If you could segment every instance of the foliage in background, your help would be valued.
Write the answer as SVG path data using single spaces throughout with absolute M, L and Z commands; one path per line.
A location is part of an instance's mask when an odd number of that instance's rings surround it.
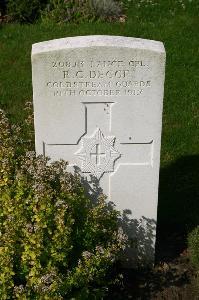
M 190 258 L 193 264 L 197 267 L 199 273 L 199 226 L 198 226 L 189 234 L 188 239 L 188 245 L 190 254 Z
M 112 16 L 116 18 L 120 16 L 122 11 L 119 3 L 113 0 L 50 0 L 46 8 L 42 13 L 42 19 L 46 21 L 46 20 L 51 21 L 58 23 L 71 22 L 71 21 L 76 22 L 81 22 L 85 21 L 92 22 L 98 18 L 105 19 Z
M 31 0 L 33 1 L 25 0 L 7 0 L 7 13 L 10 20 L 15 21 L 22 23 L 31 23 L 37 20 L 42 16 L 42 20 L 54 22 L 58 23 L 73 22 L 82 22 L 87 21 L 91 22 L 99 18 L 104 18 L 112 16 L 117 18 L 121 13 L 122 11 L 118 1 L 112 0 Z M 5 12 L 6 6 L 3 2 L 1 10 Z
M 38 19 L 40 15 L 40 11 L 45 7 L 46 3 L 49 0 L 30 0 L 32 1 L 26 0 L 7 0 L 7 12 L 8 14 L 11 18 L 11 20 L 16 21 L 23 23 L 28 23 L 33 22 Z
M 188 245 L 189 255 L 190 259 L 196 270 L 195 283 L 195 284 L 197 291 L 197 295 L 199 292 L 199 226 L 197 226 L 188 236 Z
M 126 244 L 126 237 L 118 226 L 118 212 L 105 203 L 103 195 L 94 203 L 88 198 L 80 183 L 80 178 L 67 172 L 67 163 L 62 161 L 49 164 L 47 159 L 41 156 L 36 157 L 34 152 L 28 150 L 31 146 L 31 141 L 24 144 L 21 138 L 22 130 L 14 125 L 10 126 L 8 120 L 1 110 L 0 115 L 0 134 L 1 138 L 0 151 L 0 270 L 0 299 L 47 299 L 51 300 L 68 299 L 102 299 L 111 281 L 107 276 L 114 262 Z
M 87 21 L 91 22 L 99 20 L 106 20 L 110 21 L 117 20 L 121 22 L 125 22 L 126 16 L 124 14 L 132 10 L 134 18 L 139 18 L 140 12 L 144 12 L 145 19 L 159 18 L 163 13 L 165 17 L 168 14 L 174 17 L 179 11 L 186 11 L 192 9 L 195 5 L 195 13 L 197 14 L 199 4 L 197 0 L 170 0 L 166 1 L 162 0 L 91 0 L 31 0 L 33 1 L 25 0 L 6 0 L 8 1 L 0 0 L 0 15 L 7 13 L 8 15 L 5 19 L 5 21 L 16 21 L 21 23 L 28 22 L 33 22 L 37 20 L 42 16 L 42 20 L 60 23 L 73 22 L 78 23 Z M 123 15 L 125 18 L 121 18 Z
M 49 0 L 49 2 L 46 7 L 44 11 L 42 13 L 42 20 L 45 21 L 54 22 L 58 23 L 71 22 L 92 21 L 94 17 L 94 15 L 90 6 L 88 0 Z
M 117 17 L 117 16 L 121 15 L 122 12 L 121 7 L 118 2 L 117 2 L 113 0 L 90 0 L 90 4 L 94 12 L 94 14 L 100 17 L 106 17 L 113 16 Z

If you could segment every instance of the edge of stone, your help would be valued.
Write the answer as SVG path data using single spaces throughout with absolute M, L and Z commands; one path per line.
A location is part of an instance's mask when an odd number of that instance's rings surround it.
M 32 55 L 59 50 L 68 49 L 78 48 L 95 47 L 95 46 L 102 47 L 120 47 L 138 49 L 149 50 L 155 52 L 161 53 L 165 53 L 165 49 L 163 43 L 158 41 L 151 40 L 138 38 L 120 36 L 100 35 L 90 35 L 86 36 L 69 37 L 65 38 L 57 39 L 36 43 L 32 45 Z

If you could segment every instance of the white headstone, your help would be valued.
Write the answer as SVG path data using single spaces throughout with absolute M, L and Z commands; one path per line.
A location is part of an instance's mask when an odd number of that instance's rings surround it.
M 154 252 L 157 212 L 159 171 L 162 113 L 165 64 L 165 51 L 162 42 L 125 37 L 109 36 L 83 36 L 79 37 L 66 38 L 33 44 L 32 53 L 33 94 L 34 104 L 36 152 L 49 157 L 53 160 L 63 159 L 68 161 L 71 169 L 80 171 L 82 176 L 91 181 L 95 181 L 107 196 L 109 201 L 113 201 L 118 209 L 123 213 L 123 226 L 133 240 L 136 250 L 129 249 L 129 257 L 145 263 L 152 262 L 154 257 Z

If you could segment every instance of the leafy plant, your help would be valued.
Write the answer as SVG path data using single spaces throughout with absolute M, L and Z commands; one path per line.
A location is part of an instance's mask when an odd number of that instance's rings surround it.
M 67 163 L 63 161 L 50 163 L 47 158 L 40 156 L 36 157 L 35 153 L 31 151 L 24 153 L 30 142 L 22 149 L 23 144 L 20 137 L 23 131 L 18 127 L 9 125 L 8 120 L 1 110 L 0 115 L 0 134 L 1 138 L 0 151 L 0 251 L 0 299 L 86 299 L 102 299 L 110 280 L 107 275 L 120 252 L 126 246 L 126 237 L 118 226 L 118 212 L 108 205 L 102 194 L 94 203 L 89 199 L 80 183 L 80 177 L 67 172 Z

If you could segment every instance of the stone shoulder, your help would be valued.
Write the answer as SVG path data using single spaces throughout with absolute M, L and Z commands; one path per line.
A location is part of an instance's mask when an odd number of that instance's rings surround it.
M 149 40 L 137 38 L 118 36 L 98 35 L 90 36 L 86 36 L 70 37 L 41 42 L 32 45 L 32 55 L 59 50 L 79 48 L 94 47 L 108 47 L 125 48 L 129 48 L 146 50 L 154 52 L 165 53 L 165 51 L 163 43 L 158 41 Z

